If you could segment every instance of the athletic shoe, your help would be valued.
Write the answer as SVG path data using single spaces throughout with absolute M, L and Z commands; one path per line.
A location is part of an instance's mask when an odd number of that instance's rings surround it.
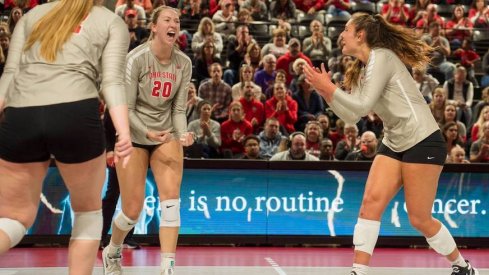
M 106 275 L 121 275 L 122 273 L 121 260 L 122 256 L 120 254 L 119 257 L 109 257 L 108 254 L 108 247 L 105 247 L 102 252 L 103 268 L 103 274 Z
M 470 261 L 465 260 L 467 264 L 467 266 L 466 267 L 462 267 L 457 265 L 453 265 L 452 268 L 453 271 L 452 271 L 451 275 L 479 275 L 479 273 L 477 269 L 473 268 L 469 262 Z
M 127 238 L 124 242 L 124 247 L 130 249 L 140 249 L 141 247 L 141 245 L 133 239 L 131 238 Z
M 174 268 L 170 268 L 163 270 L 161 273 L 161 275 L 172 275 L 176 274 L 174 272 Z

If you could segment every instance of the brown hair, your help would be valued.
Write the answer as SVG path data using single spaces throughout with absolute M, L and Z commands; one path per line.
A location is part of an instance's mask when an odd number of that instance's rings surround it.
M 355 32 L 365 31 L 366 43 L 371 48 L 386 48 L 392 50 L 401 60 L 405 64 L 411 67 L 423 67 L 430 62 L 430 54 L 434 49 L 418 38 L 416 36 L 413 31 L 402 26 L 390 24 L 379 14 L 373 15 L 360 12 L 352 15 L 350 21 L 355 28 Z M 344 83 L 347 88 L 355 87 L 359 78 L 362 65 L 358 58 L 348 70 L 347 70 Z
M 168 6 L 159 6 L 158 8 L 154 9 L 151 18 L 151 23 L 150 21 L 151 26 L 158 24 L 157 23 L 157 21 L 160 15 L 163 10 L 170 10 L 174 11 L 177 15 L 179 15 L 179 11 L 176 9 L 172 7 Z M 154 34 L 152 30 L 149 37 L 149 40 L 151 40 L 154 38 Z M 177 33 L 176 35 L 178 35 Z

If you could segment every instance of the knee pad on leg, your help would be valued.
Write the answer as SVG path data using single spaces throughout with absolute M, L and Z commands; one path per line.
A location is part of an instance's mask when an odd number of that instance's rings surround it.
M 368 220 L 359 218 L 355 227 L 354 231 L 353 242 L 355 246 L 355 250 L 358 250 L 372 255 L 378 238 L 380 227 L 380 221 Z
M 169 200 L 165 200 L 160 202 L 161 208 L 161 218 L 160 227 L 179 227 L 180 225 L 180 200 L 178 199 L 171 199 Z
M 133 228 L 134 228 L 138 221 L 139 220 L 133 220 L 129 218 L 128 218 L 121 210 L 114 220 L 114 224 L 120 229 L 123 231 L 129 231 Z
M 74 224 L 72 229 L 71 240 L 101 240 L 101 233 L 103 225 L 102 209 L 99 210 L 83 212 L 75 212 Z
M 456 246 L 456 244 L 452 236 L 446 227 L 442 224 L 440 229 L 438 233 L 431 237 L 426 239 L 429 245 L 438 253 L 444 256 L 446 256 L 450 254 L 455 250 Z
M 22 239 L 25 235 L 26 234 L 26 230 L 25 226 L 21 223 L 19 221 L 7 218 L 0 218 L 0 230 L 4 232 L 9 237 L 10 241 L 10 246 L 11 248 L 17 245 Z

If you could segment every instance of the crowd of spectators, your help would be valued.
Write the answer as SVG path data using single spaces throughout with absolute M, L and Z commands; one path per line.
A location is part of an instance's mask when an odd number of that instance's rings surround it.
M 117 0 L 114 10 L 127 24 L 131 40 L 129 51 L 147 41 L 150 32 L 147 23 L 153 9 L 161 5 L 173 6 L 181 12 L 182 29 L 177 44 L 193 61 L 193 78 L 188 92 L 187 117 L 189 131 L 195 132 L 196 142 L 185 150 L 185 156 L 191 158 L 216 158 L 282 160 L 329 160 L 372 161 L 383 135 L 382 120 L 373 112 L 354 125 L 345 124 L 330 111 L 326 103 L 306 81 L 303 72 L 304 64 L 318 66 L 323 62 L 331 72 L 335 84 L 343 88 L 343 77 L 353 62 L 353 57 L 341 55 L 339 35 L 351 14 L 360 11 L 380 14 L 390 22 L 413 29 L 423 41 L 435 47 L 430 66 L 424 70 L 412 70 L 413 77 L 440 127 L 447 142 L 447 161 L 455 163 L 489 162 L 489 9 L 487 0 L 392 0 L 381 2 L 346 0 Z M 2 9 L 3 19 L 0 23 L 0 74 L 8 56 L 9 41 L 16 24 L 25 12 L 46 0 L 5 0 Z

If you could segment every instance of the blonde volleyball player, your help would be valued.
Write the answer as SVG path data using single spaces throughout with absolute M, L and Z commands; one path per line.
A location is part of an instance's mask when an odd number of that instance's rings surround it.
M 345 86 L 351 88 L 350 94 L 333 85 L 323 65 L 321 69 L 316 69 L 306 66 L 305 71 L 308 80 L 323 97 L 338 116 L 348 123 L 355 123 L 362 117 L 373 111 L 383 120 L 385 134 L 369 174 L 359 216 L 354 232 L 355 255 L 351 275 L 365 275 L 378 237 L 381 217 L 387 205 L 403 185 L 408 214 L 411 224 L 426 237 L 428 243 L 434 250 L 447 258 L 452 264 L 452 275 L 475 275 L 479 273 L 461 255 L 452 236 L 443 224 L 432 217 L 431 209 L 435 198 L 438 182 L 446 157 L 446 145 L 439 128 L 406 66 L 419 67 L 427 65 L 432 48 L 415 38 L 411 30 L 389 24 L 379 15 L 356 13 L 347 23 L 345 29 L 341 34 L 342 41 L 341 45 L 343 54 L 357 57 L 353 67 L 346 73 Z
M 161 274 L 168 275 L 174 273 L 175 254 L 180 224 L 180 187 L 183 170 L 183 147 L 193 144 L 193 136 L 187 132 L 186 113 L 187 91 L 190 83 L 192 66 L 190 59 L 174 45 L 180 31 L 179 11 L 163 5 L 153 12 L 151 29 L 152 33 L 149 41 L 130 52 L 127 57 L 126 90 L 128 101 L 132 142 L 134 147 L 126 169 L 120 165 L 116 167 L 120 184 L 122 211 L 114 218 L 110 243 L 103 251 L 104 274 L 121 274 L 122 270 L 120 262 L 122 243 L 126 235 L 135 225 L 142 209 L 145 196 L 145 185 L 148 165 L 150 165 L 155 178 L 159 194 L 161 210 L 160 232 L 161 254 Z
M 5 70 L 0 81 L 0 112 L 5 112 L 0 127 L 0 254 L 19 243 L 26 231 L 34 222 L 38 207 L 43 179 L 46 174 L 52 155 L 70 193 L 71 205 L 74 212 L 74 221 L 68 255 L 69 274 L 92 274 L 102 228 L 101 192 L 105 177 L 105 137 L 99 114 L 99 91 L 96 81 L 102 75 L 102 91 L 118 134 L 118 141 L 115 149 L 116 159 L 127 158 L 132 150 L 129 128 L 127 103 L 124 91 L 124 76 L 125 61 L 129 40 L 125 23 L 115 14 L 94 1 L 80 0 L 61 0 L 37 6 L 21 18 L 14 29 Z

